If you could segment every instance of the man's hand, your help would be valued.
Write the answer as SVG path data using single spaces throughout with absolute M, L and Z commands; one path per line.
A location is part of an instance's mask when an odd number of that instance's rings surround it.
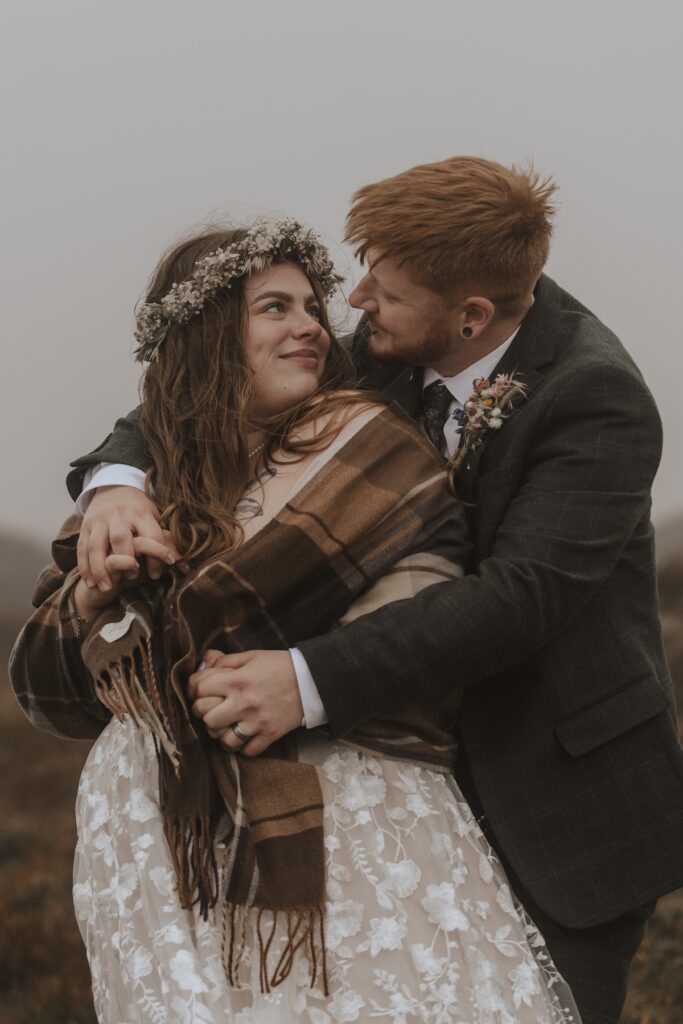
M 133 537 L 133 556 L 109 554 L 105 560 L 105 569 L 111 582 L 111 587 L 106 591 L 96 588 L 88 588 L 82 579 L 79 579 L 73 594 L 76 610 L 82 620 L 83 636 L 86 632 L 85 624 L 91 624 L 92 620 L 98 616 L 101 610 L 114 601 L 122 590 L 133 587 L 134 583 L 126 582 L 131 578 L 136 579 L 139 572 L 139 558 L 155 555 L 159 547 L 155 542 L 143 537 Z
M 210 735 L 221 742 L 227 749 L 249 756 L 257 756 L 282 736 L 300 726 L 303 718 L 303 710 L 295 671 L 288 651 L 254 651 L 228 656 L 212 650 L 204 655 L 203 667 L 189 678 L 189 698 L 193 703 L 193 715 L 203 719 Z M 254 738 L 244 745 L 230 727 L 236 722 L 243 733 Z
M 159 524 L 159 513 L 153 502 L 138 488 L 125 486 L 109 486 L 96 489 L 84 516 L 77 548 L 78 566 L 81 577 L 89 588 L 97 587 L 104 593 L 112 590 L 113 582 L 106 565 L 107 556 L 112 555 L 136 559 L 134 539 L 143 537 L 150 541 L 145 550 L 149 577 L 158 580 L 165 565 L 173 564 L 179 560 L 179 555 L 172 542 L 168 531 L 164 531 Z M 132 567 L 125 571 L 126 579 L 136 579 L 136 570 Z

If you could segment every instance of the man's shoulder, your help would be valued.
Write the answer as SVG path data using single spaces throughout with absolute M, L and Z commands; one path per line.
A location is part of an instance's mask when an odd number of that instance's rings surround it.
M 553 299 L 556 305 L 558 335 L 555 361 L 549 373 L 563 377 L 603 374 L 609 377 L 626 377 L 645 388 L 645 384 L 640 370 L 623 342 L 611 328 L 595 313 L 574 296 L 547 277 L 546 282 L 551 286 Z

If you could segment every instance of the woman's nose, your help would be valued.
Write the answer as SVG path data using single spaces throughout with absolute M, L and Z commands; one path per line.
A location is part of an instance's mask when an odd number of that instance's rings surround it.
M 298 337 L 307 337 L 315 339 L 320 336 L 323 328 L 319 320 L 307 312 L 298 319 L 293 328 L 293 333 Z

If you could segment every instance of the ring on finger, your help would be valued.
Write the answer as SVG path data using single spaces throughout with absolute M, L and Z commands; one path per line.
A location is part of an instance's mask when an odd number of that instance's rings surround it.
M 242 731 L 239 726 L 239 723 L 233 723 L 230 728 L 237 738 L 241 743 L 243 745 L 250 741 L 254 737 L 247 734 Z

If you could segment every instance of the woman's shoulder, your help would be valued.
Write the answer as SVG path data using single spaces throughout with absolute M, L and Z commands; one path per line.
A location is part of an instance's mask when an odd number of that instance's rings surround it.
M 386 403 L 371 394 L 347 390 L 328 393 L 317 398 L 304 422 L 297 425 L 295 436 L 298 441 L 315 443 L 320 441 L 321 447 L 334 443 L 340 435 L 354 433 L 388 408 Z
M 390 452 L 403 461 L 407 460 L 426 469 L 429 465 L 445 472 L 444 461 L 424 432 L 406 411 L 394 403 L 388 403 L 375 395 L 346 391 L 324 396 L 315 407 L 315 413 L 298 427 L 293 447 L 300 452 L 305 450 L 310 458 L 317 454 L 316 465 L 321 457 L 329 458 L 360 433 L 369 431 L 367 452 L 375 459 L 384 459 Z

